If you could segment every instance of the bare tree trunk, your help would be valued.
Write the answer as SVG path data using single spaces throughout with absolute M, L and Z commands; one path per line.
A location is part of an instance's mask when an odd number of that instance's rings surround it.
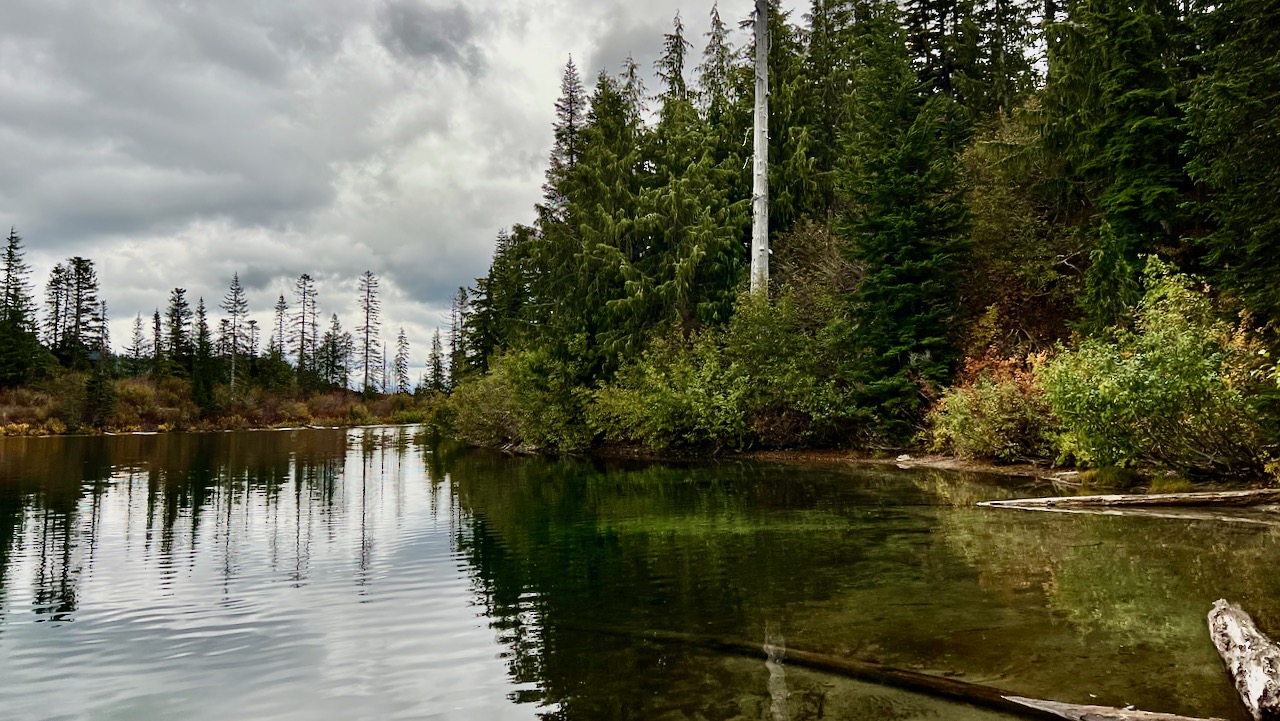
M 769 114 L 768 93 L 768 58 L 769 52 L 768 13 L 768 0 L 756 0 L 755 34 L 756 54 L 755 112 L 754 117 L 753 220 L 751 254 L 751 292 L 767 291 L 769 279 L 769 241 L 768 136 Z
M 1280 648 L 1259 630 L 1250 616 L 1239 605 L 1218 599 L 1208 615 L 1210 635 L 1246 707 L 1256 721 L 1280 721 Z

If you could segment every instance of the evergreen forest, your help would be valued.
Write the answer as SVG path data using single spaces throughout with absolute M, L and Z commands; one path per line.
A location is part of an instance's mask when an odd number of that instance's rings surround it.
M 918 448 L 1006 462 L 1039 460 L 1102 466 L 1155 466 L 1189 478 L 1257 478 L 1275 469 L 1280 428 L 1275 354 L 1280 315 L 1280 215 L 1275 202 L 1280 169 L 1280 4 L 1273 0 L 1191 1 L 1017 0 L 813 0 L 801 18 L 772 5 L 768 14 L 770 284 L 767 294 L 747 292 L 754 47 L 734 47 L 728 22 L 714 9 L 706 29 L 692 29 L 677 14 L 656 63 L 657 87 L 645 87 L 635 62 L 584 77 L 571 59 L 565 67 L 542 199 L 528 218 L 499 233 L 489 272 L 459 294 L 462 320 L 450 421 L 470 443 L 577 451 L 603 444 L 692 451 L 811 447 Z M 695 57 L 693 34 L 704 36 L 705 51 Z
M 291 299 L 280 296 L 271 329 L 250 320 L 238 275 L 214 309 L 177 287 L 150 318 L 139 316 L 123 353 L 113 352 L 93 261 L 75 256 L 53 269 L 40 310 L 17 229 L 9 233 L 0 274 L 0 424 L 10 432 L 260 425 L 315 421 L 428 420 L 475 445 L 574 452 L 605 446 L 692 453 L 788 448 L 916 449 L 1002 462 L 1037 461 L 1104 467 L 1152 466 L 1191 479 L 1280 476 L 1280 214 L 1275 201 L 1280 178 L 1280 0 L 1106 2 L 1102 0 L 813 0 L 799 18 L 771 3 L 767 16 L 741 19 L 741 31 L 768 24 L 770 280 L 766 293 L 747 290 L 752 192 L 753 42 L 715 9 L 701 28 L 675 16 L 650 81 L 635 61 L 584 76 L 571 59 L 564 67 L 541 202 L 498 234 L 489 272 L 455 294 L 447 338 L 436 335 L 421 379 L 409 379 L 410 352 L 402 330 L 391 349 L 381 336 L 376 275 L 359 278 L 361 325 L 350 332 L 318 312 L 314 280 L 303 274 Z

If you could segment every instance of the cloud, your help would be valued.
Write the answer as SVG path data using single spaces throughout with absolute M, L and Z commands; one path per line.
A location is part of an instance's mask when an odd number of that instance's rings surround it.
M 435 7 L 411 0 L 389 0 L 381 6 L 378 30 L 379 39 L 392 51 L 410 58 L 435 61 L 464 68 L 473 77 L 479 75 L 484 64 L 480 51 L 475 42 L 476 24 L 470 11 L 464 6 Z
M 612 72 L 631 54 L 648 74 L 677 8 L 699 52 L 711 0 L 658 0 L 644 5 L 617 0 L 381 0 L 365 3 L 342 0 L 221 0 L 217 3 L 175 3 L 168 0 L 109 0 L 89 4 L 58 0 L 6 0 L 0 41 L 0 226 L 16 225 L 26 240 L 40 288 L 54 262 L 76 253 L 96 260 L 118 345 L 126 343 L 132 317 L 163 305 L 171 288 L 182 287 L 214 307 L 236 271 L 247 286 L 253 316 L 267 326 L 278 294 L 290 299 L 293 282 L 304 271 L 319 279 L 321 312 L 355 326 L 355 277 L 366 268 L 383 278 L 386 337 L 405 325 L 417 357 L 425 357 L 433 328 L 446 322 L 449 295 L 485 272 L 496 231 L 532 219 L 552 138 L 551 126 L 563 63 L 572 54 L 589 85 L 600 67 Z M 729 24 L 750 12 L 751 0 L 725 0 L 720 9 Z

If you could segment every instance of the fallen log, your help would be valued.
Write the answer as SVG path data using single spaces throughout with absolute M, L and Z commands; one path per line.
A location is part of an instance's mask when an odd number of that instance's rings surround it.
M 1215 718 L 1206 719 L 1117 708 L 1068 704 L 1024 698 L 990 686 L 889 666 L 874 662 L 775 646 L 771 644 L 762 645 L 739 640 L 675 632 L 649 630 L 638 633 L 622 629 L 575 627 L 588 632 L 639 638 L 657 642 L 687 645 L 739 655 L 774 659 L 779 656 L 792 665 L 835 674 L 1019 716 L 1024 718 L 1081 721 L 1223 721 Z
M 1056 513 L 1184 520 L 1211 521 L 1269 526 L 1280 526 L 1280 509 L 1269 505 L 1248 507 L 1239 507 L 1219 509 L 1198 507 L 1103 507 L 1008 506 L 1020 510 Z M 985 501 L 982 505 L 989 507 L 1002 507 L 990 506 Z
M 1036 498 L 984 501 L 977 505 L 985 507 L 1028 509 L 1074 509 L 1123 507 L 1128 508 L 1196 507 L 1205 506 L 1252 507 L 1280 503 L 1280 489 L 1259 489 L 1255 490 L 1153 494 L 1122 494 Z
M 1251 617 L 1238 605 L 1219 599 L 1208 615 L 1209 631 L 1213 642 L 1224 662 L 1238 692 L 1255 721 L 1280 721 L 1280 648 L 1258 629 Z

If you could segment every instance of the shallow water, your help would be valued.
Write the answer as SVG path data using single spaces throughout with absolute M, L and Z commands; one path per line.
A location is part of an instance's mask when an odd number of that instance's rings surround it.
M 1274 527 L 1184 520 L 1048 514 L 977 508 L 977 500 L 1051 492 L 1005 479 L 950 473 L 729 462 L 673 465 L 514 458 L 441 446 L 413 427 L 80 438 L 0 439 L 0 717 L 7 719 L 871 719 L 996 719 L 997 715 L 788 666 L 770 671 L 762 660 L 642 639 L 647 629 L 764 641 L 954 676 L 1035 697 L 1236 719 L 1245 718 L 1208 639 L 1203 617 L 1216 597 L 1240 601 L 1265 628 L 1280 630 L 1280 533 Z

